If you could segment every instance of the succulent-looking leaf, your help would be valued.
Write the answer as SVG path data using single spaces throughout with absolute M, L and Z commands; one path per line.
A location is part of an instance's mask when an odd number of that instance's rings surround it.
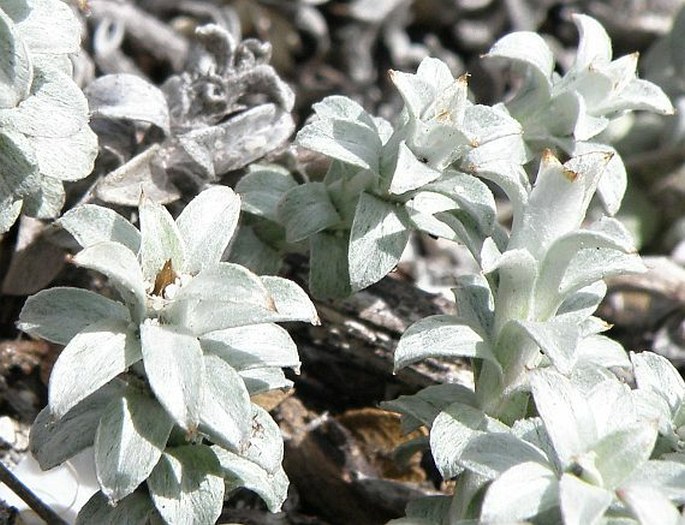
M 98 482 L 102 492 L 110 502 L 117 503 L 131 494 L 142 483 L 146 480 L 161 457 L 173 426 L 173 422 L 161 405 L 153 398 L 129 387 L 122 395 L 114 398 L 104 410 L 96 433 L 94 445 L 95 464 Z
M 66 345 L 79 333 L 83 331 L 91 324 L 102 321 L 119 321 L 125 324 L 130 321 L 129 312 L 123 304 L 87 290 L 68 287 L 56 287 L 40 291 L 27 299 L 19 317 L 18 328 L 34 336 L 39 337 L 58 344 Z
M 143 360 L 150 385 L 157 399 L 179 426 L 191 434 L 196 431 L 199 423 L 202 399 L 201 394 L 201 386 L 204 380 L 204 371 L 201 347 L 196 337 L 174 326 L 160 325 L 151 320 L 147 320 L 140 327 L 140 335 Z
M 182 268 L 183 272 L 194 274 L 210 266 L 219 262 L 233 235 L 237 225 L 240 208 L 240 199 L 230 188 L 222 186 L 214 186 L 200 193 L 187 205 L 176 220 L 179 232 L 184 244 L 186 265 Z
M 136 336 L 129 327 L 129 323 L 119 320 L 105 319 L 91 324 L 70 341 L 61 353 L 52 370 L 48 392 L 48 401 L 51 413 L 58 419 L 64 416 L 71 408 L 116 377 L 141 358 L 140 346 Z
M 219 474 L 220 467 L 216 456 L 212 449 L 204 445 L 189 445 L 166 450 L 147 482 L 151 497 L 158 512 L 166 522 L 176 525 L 214 525 L 221 514 L 224 496 L 224 481 Z

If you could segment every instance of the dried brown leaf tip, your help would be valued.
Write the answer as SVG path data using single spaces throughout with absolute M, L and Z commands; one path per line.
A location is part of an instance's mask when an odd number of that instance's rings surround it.
M 160 271 L 157 275 L 155 281 L 152 293 L 155 295 L 161 296 L 165 288 L 169 285 L 175 282 L 175 280 L 178 276 L 174 270 L 172 265 L 171 258 L 165 262 L 165 263 Z

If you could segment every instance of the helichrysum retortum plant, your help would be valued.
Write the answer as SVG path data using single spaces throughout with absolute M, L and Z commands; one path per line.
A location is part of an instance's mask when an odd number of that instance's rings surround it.
M 250 401 L 250 396 L 268 390 L 290 387 L 282 368 L 299 369 L 297 349 L 286 331 L 274 323 L 281 321 L 319 321 L 312 303 L 296 284 L 280 277 L 259 277 L 241 266 L 220 260 L 234 232 L 240 209 L 239 198 L 228 188 L 216 186 L 199 193 L 174 221 L 166 209 L 143 196 L 140 206 L 140 231 L 112 210 L 94 205 L 79 206 L 66 214 L 58 221 L 84 248 L 72 258 L 76 265 L 104 274 L 118 295 L 113 299 L 87 290 L 65 287 L 48 289 L 28 298 L 18 322 L 22 331 L 65 346 L 53 369 L 48 392 L 49 404 L 37 418 L 31 433 L 31 449 L 43 469 L 54 467 L 92 444 L 100 490 L 80 512 L 78 523 L 123 523 L 158 513 L 166 523 L 214 524 L 222 509 L 225 491 L 244 486 L 260 494 L 272 511 L 278 510 L 285 499 L 288 481 L 281 465 L 283 446 L 279 429 L 267 412 Z
M 407 431 L 426 424 L 430 430 L 428 446 L 444 479 L 456 478 L 455 496 L 433 497 L 411 503 L 404 523 L 508 523 L 527 520 L 537 523 L 676 523 L 685 497 L 682 428 L 683 382 L 668 361 L 648 353 L 629 358 L 622 346 L 602 334 L 608 325 L 592 315 L 606 292 L 605 277 L 644 269 L 627 229 L 608 215 L 588 223 L 586 216 L 591 201 L 597 193 L 609 215 L 617 211 L 626 186 L 625 170 L 617 153 L 597 137 L 615 117 L 638 108 L 669 114 L 673 107 L 658 86 L 636 78 L 636 54 L 612 61 L 611 44 L 601 24 L 587 16 L 575 16 L 581 38 L 574 66 L 562 76 L 554 72 L 554 56 L 539 35 L 515 32 L 496 43 L 488 55 L 520 68 L 524 83 L 509 101 L 489 108 L 468 102 L 465 77 L 453 79 L 446 65 L 434 59 L 424 59 L 416 74 L 392 73 L 406 106 L 396 127 L 369 115 L 352 101 L 332 96 L 315 107 L 317 117 L 298 134 L 299 143 L 334 159 L 325 180 L 288 188 L 284 183 L 269 199 L 246 182 L 245 202 L 255 204 L 250 212 L 283 224 L 287 241 L 309 240 L 312 291 L 324 295 L 344 294 L 376 282 L 396 264 L 411 228 L 464 243 L 481 266 L 481 273 L 460 278 L 454 290 L 458 314 L 428 317 L 408 328 L 395 353 L 396 370 L 428 357 L 471 357 L 476 390 L 453 384 L 438 385 L 387 404 L 403 414 Z M 494 196 L 480 178 L 497 184 L 510 200 L 513 217 L 509 232 L 496 224 Z M 638 386 L 632 389 L 609 370 L 614 368 L 634 373 Z M 334 281 L 326 269 L 347 270 L 348 282 Z M 420 438 L 406 447 L 421 447 L 427 441 Z
M 91 172 L 97 152 L 97 138 L 88 125 L 88 106 L 85 96 L 71 78 L 72 65 L 68 55 L 79 52 L 81 25 L 69 5 L 59 0 L 13 0 L 0 3 L 0 46 L 3 55 L 0 76 L 0 157 L 2 165 L 0 180 L 0 233 L 7 231 L 21 213 L 40 218 L 56 217 L 62 208 L 65 196 L 62 182 L 82 179 Z

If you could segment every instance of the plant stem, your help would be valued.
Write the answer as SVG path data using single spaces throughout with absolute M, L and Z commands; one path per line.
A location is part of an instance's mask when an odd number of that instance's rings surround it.
M 56 512 L 41 500 L 18 479 L 1 461 L 0 464 L 0 481 L 6 485 L 49 525 L 67 525 L 67 522 L 60 517 Z

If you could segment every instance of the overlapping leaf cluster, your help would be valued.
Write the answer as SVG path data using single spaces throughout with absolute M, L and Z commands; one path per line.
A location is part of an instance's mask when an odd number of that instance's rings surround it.
M 530 33 L 514 33 L 497 42 L 488 55 L 522 67 L 523 85 L 507 103 L 488 108 L 468 102 L 465 77 L 454 80 L 444 64 L 427 58 L 415 75 L 394 72 L 391 77 L 406 103 L 402 118 L 394 129 L 348 100 L 333 96 L 315 107 L 317 117 L 298 134 L 299 143 L 335 159 L 324 181 L 295 186 L 292 180 L 265 198 L 247 184 L 246 199 L 263 217 L 281 222 L 289 241 L 309 240 L 314 292 L 328 294 L 345 290 L 343 283 L 333 290 L 318 286 L 324 267 L 349 270 L 349 290 L 357 290 L 382 278 L 397 262 L 411 228 L 464 243 L 481 266 L 481 273 L 460 278 L 454 291 L 458 314 L 428 317 L 408 328 L 395 353 L 396 370 L 426 358 L 472 358 L 476 391 L 454 384 L 439 385 L 387 404 L 404 415 L 407 431 L 426 424 L 430 429 L 428 445 L 444 479 L 457 478 L 455 496 L 416 501 L 408 510 L 407 523 L 507 522 L 530 519 L 537 523 L 645 522 L 645 516 L 676 524 L 685 494 L 685 469 L 680 461 L 680 386 L 667 362 L 649 354 L 630 359 L 621 345 L 602 335 L 608 325 L 592 315 L 606 292 L 604 277 L 645 270 L 628 232 L 620 222 L 608 216 L 587 223 L 590 202 L 597 193 L 610 215 L 617 211 L 625 189 L 625 170 L 617 153 L 597 137 L 614 118 L 635 108 L 670 113 L 671 103 L 658 87 L 635 76 L 636 55 L 611 61 L 611 44 L 602 26 L 590 17 L 575 16 L 581 39 L 574 66 L 562 76 L 554 72 L 554 57 L 540 36 Z M 494 197 L 481 178 L 498 185 L 511 202 L 512 222 L 509 232 L 496 224 Z M 632 390 L 609 371 L 614 368 L 637 375 L 638 387 Z M 671 385 L 660 385 L 653 379 L 660 373 L 670 374 Z M 427 440 L 420 438 L 406 447 L 424 447 Z
M 40 413 L 31 432 L 31 449 L 43 468 L 53 467 L 92 445 L 100 490 L 81 511 L 78 523 L 113 523 L 158 513 L 166 523 L 215 523 L 222 509 L 225 491 L 244 486 L 258 493 L 275 512 L 285 499 L 288 481 L 281 465 L 283 446 L 278 427 L 267 412 L 249 400 L 256 393 L 291 386 L 281 368 L 299 369 L 298 354 L 290 335 L 275 322 L 300 320 L 319 322 L 313 306 L 299 286 L 280 277 L 259 277 L 239 265 L 220 261 L 236 227 L 240 207 L 239 198 L 227 187 L 211 187 L 191 201 L 175 221 L 164 207 L 143 197 L 140 207 L 140 231 L 112 210 L 94 205 L 83 205 L 68 212 L 58 221 L 84 248 L 73 257 L 74 264 L 106 275 L 119 297 L 114 299 L 86 290 L 64 287 L 47 289 L 29 298 L 21 312 L 19 327 L 26 332 L 65 346 L 53 369 L 49 386 L 49 405 Z
M 0 74 L 0 157 L 2 165 L 2 174 L 0 178 L 0 233 L 8 230 L 22 212 L 33 217 L 46 218 L 58 216 L 65 200 L 63 182 L 81 179 L 91 173 L 97 150 L 97 138 L 88 125 L 88 106 L 84 95 L 72 79 L 72 66 L 69 56 L 80 50 L 81 25 L 69 6 L 58 0 L 10 0 L 0 4 L 0 44 L 3 56 Z

